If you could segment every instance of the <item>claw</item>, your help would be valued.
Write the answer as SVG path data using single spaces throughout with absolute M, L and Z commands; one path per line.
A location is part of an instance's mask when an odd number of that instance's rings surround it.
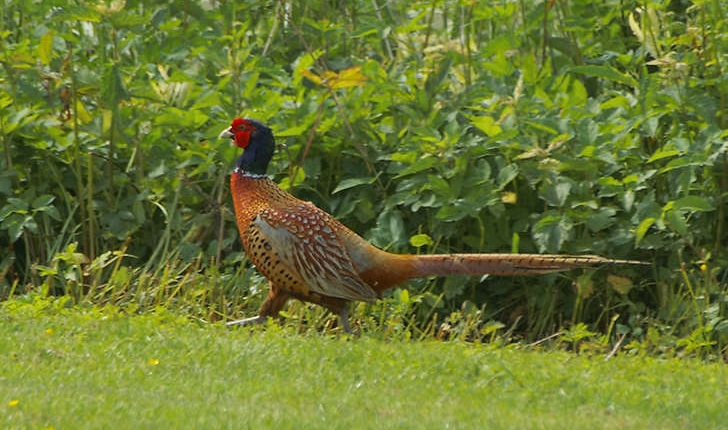
M 267 321 L 268 317 L 262 316 L 258 316 L 254 317 L 238 320 L 226 322 L 226 327 L 235 326 L 248 326 L 256 324 L 261 324 Z

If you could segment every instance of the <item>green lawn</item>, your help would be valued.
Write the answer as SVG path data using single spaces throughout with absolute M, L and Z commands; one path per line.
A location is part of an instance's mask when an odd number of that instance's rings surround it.
M 0 310 L 0 428 L 215 428 L 555 428 L 718 428 L 726 425 L 727 366 L 687 360 L 621 356 L 606 361 L 604 356 L 580 356 L 570 353 L 527 350 L 517 346 L 506 347 L 442 342 L 386 342 L 366 333 L 354 338 L 316 334 L 301 335 L 274 326 L 252 330 L 197 323 L 162 312 L 158 315 L 130 316 L 107 310 L 54 307 L 44 308 L 10 301 Z

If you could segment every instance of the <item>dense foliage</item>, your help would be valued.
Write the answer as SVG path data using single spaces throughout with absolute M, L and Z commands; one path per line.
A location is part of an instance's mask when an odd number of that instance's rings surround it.
M 0 296 L 36 289 L 98 303 L 110 301 L 136 308 L 176 303 L 211 320 L 253 310 L 267 287 L 244 259 L 233 220 L 226 179 L 238 150 L 214 139 L 235 115 L 251 117 L 270 123 L 280 144 L 270 172 L 282 186 L 325 209 L 377 245 L 396 252 L 509 252 L 592 253 L 653 262 L 650 269 L 611 267 L 593 272 L 539 278 L 422 280 L 409 284 L 410 294 L 397 290 L 385 306 L 369 306 L 358 314 L 361 322 L 406 319 L 408 328 L 441 333 L 467 329 L 476 338 L 503 326 L 531 340 L 565 329 L 577 339 L 601 331 L 608 342 L 628 339 L 634 349 L 654 348 L 657 337 L 688 351 L 723 350 L 728 342 L 728 232 L 726 208 L 728 189 L 728 25 L 726 1 L 619 1 L 477 2 L 455 1 L 405 2 L 114 1 L 109 3 L 5 0 L 0 17 L 0 132 L 3 148 L 0 176 Z

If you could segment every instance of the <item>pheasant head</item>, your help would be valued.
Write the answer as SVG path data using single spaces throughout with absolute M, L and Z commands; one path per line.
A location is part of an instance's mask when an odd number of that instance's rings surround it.
M 252 175 L 265 175 L 269 163 L 273 155 L 275 147 L 275 141 L 271 129 L 259 121 L 251 119 L 235 118 L 230 127 L 222 131 L 219 138 L 230 138 L 239 147 L 243 149 L 243 153 L 238 159 L 236 163 L 236 169 L 245 173 Z

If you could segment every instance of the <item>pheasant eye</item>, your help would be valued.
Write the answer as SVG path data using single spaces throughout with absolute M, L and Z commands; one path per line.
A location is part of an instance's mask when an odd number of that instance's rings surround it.
M 230 128 L 235 129 L 242 126 L 244 124 L 244 120 L 241 118 L 236 118 L 232 121 L 231 126 L 232 127 Z

